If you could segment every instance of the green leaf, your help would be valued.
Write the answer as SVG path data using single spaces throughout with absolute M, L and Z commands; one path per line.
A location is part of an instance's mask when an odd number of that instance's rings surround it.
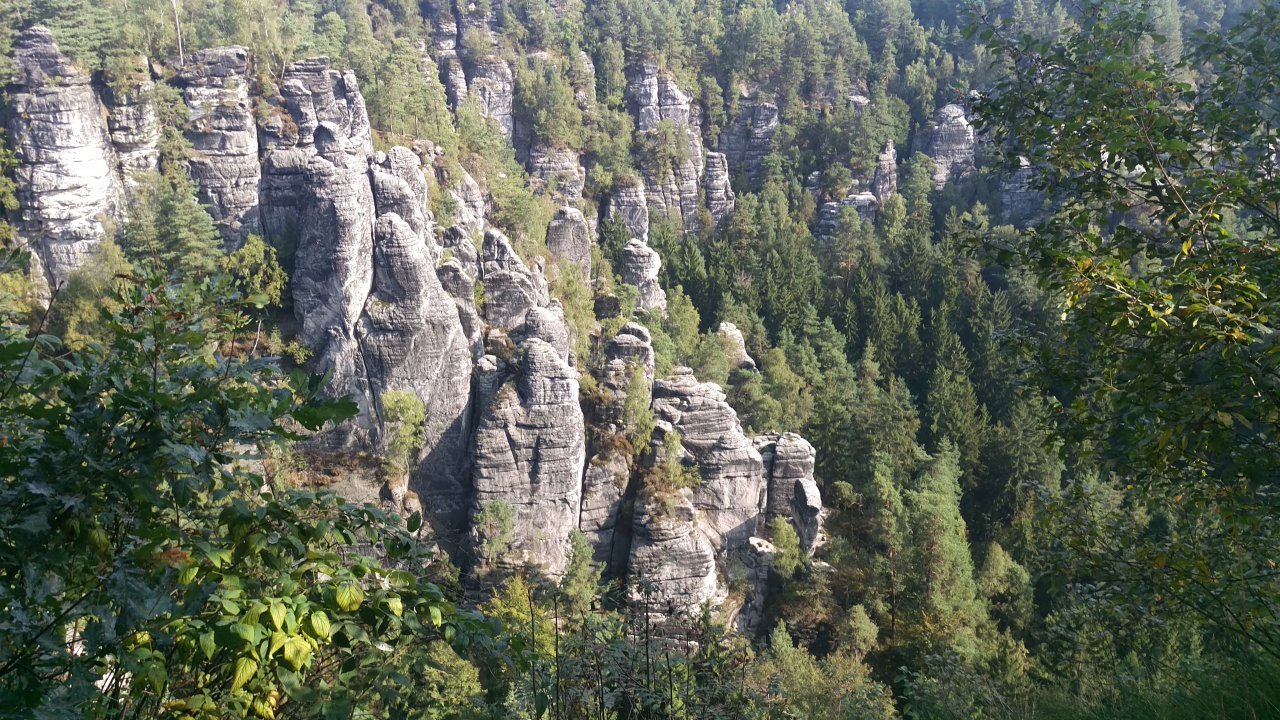
M 274 655 L 275 652 L 285 645 L 285 644 L 289 637 L 282 632 L 277 631 L 272 634 L 267 655 L 269 656 Z
M 421 512 L 415 512 L 407 519 L 407 528 L 410 533 L 417 532 L 422 525 L 422 517 Z
M 250 658 L 246 657 L 241 657 L 236 660 L 230 690 L 233 693 L 242 687 L 256 674 L 258 667 L 258 663 Z
M 337 589 L 335 597 L 338 607 L 345 612 L 354 612 L 359 608 L 364 598 L 364 592 L 357 584 L 349 582 L 340 585 Z
M 330 634 L 331 628 L 330 622 L 325 613 L 321 610 L 317 610 L 308 617 L 309 626 L 314 634 L 317 638 L 328 640 Z
M 202 634 L 199 639 L 200 647 L 206 658 L 211 660 L 216 652 L 217 648 L 215 637 L 213 631 L 209 631 Z
M 392 614 L 397 617 L 401 616 L 403 612 L 403 604 L 401 598 L 392 596 L 394 597 L 387 597 L 385 601 L 389 611 Z
M 443 622 L 442 613 L 439 607 L 435 605 L 429 606 L 429 611 L 432 623 L 438 628 Z
M 284 660 L 296 670 L 301 670 L 303 666 L 311 655 L 311 647 L 305 639 L 295 636 L 287 640 L 283 647 Z
M 312 431 L 319 431 L 327 422 L 340 423 L 355 416 L 359 410 L 355 402 L 347 398 L 322 402 L 313 402 L 295 409 L 292 413 L 292 417 L 305 428 Z
M 269 607 L 269 612 L 274 628 L 278 630 L 283 629 L 286 614 L 286 610 L 283 604 L 278 601 L 273 601 Z

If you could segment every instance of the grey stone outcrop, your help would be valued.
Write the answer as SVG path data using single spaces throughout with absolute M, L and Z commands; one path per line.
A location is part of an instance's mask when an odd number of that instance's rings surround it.
M 717 147 L 719 151 L 725 154 L 732 172 L 743 174 L 753 182 L 757 181 L 763 159 L 773 150 L 773 139 L 780 125 L 779 112 L 777 105 L 760 94 L 758 90 L 744 87 L 739 94 L 736 112 L 719 136 Z
M 485 300 L 483 314 L 488 324 L 505 331 L 514 330 L 523 323 L 529 310 L 536 307 L 544 306 L 550 301 L 546 280 L 537 268 L 531 270 L 515 251 L 508 238 L 495 228 L 486 231 L 481 249 L 481 279 L 483 283 Z
M 877 158 L 877 163 L 870 191 L 881 204 L 897 192 L 898 180 L 897 156 L 896 149 L 891 140 L 886 142 Z
M 199 199 L 209 212 L 226 245 L 235 248 L 251 233 L 261 233 L 259 214 L 259 186 L 261 171 L 254 103 L 250 93 L 249 50 L 241 45 L 200 50 L 190 56 L 177 78 L 190 114 L 184 132 L 192 147 L 189 168 Z
M 562 265 L 571 264 L 579 268 L 583 279 L 590 279 L 592 270 L 592 235 L 589 223 L 581 211 L 571 206 L 565 206 L 560 208 L 548 227 L 546 243 L 549 251 Z
M 969 177 L 975 172 L 976 134 L 967 118 L 964 108 L 954 103 L 939 109 L 932 127 L 929 154 L 935 165 L 933 178 L 935 189 L 941 189 L 951 182 Z
M 14 172 L 20 207 L 15 224 L 20 242 L 33 251 L 33 275 L 39 284 L 58 284 L 84 263 L 106 235 L 108 225 L 123 218 L 124 207 L 123 190 L 103 108 L 90 83 L 90 78 L 60 52 L 49 30 L 36 25 L 20 34 L 14 41 L 15 78 L 9 88 L 8 134 L 18 162 Z
M 473 441 L 474 486 L 473 515 L 482 512 L 487 503 L 504 502 L 514 510 L 511 546 L 492 560 L 497 568 L 518 568 L 528 563 L 553 576 L 562 575 L 570 557 L 570 536 L 579 525 L 585 451 L 583 415 L 578 400 L 578 372 L 569 366 L 553 346 L 537 338 L 525 339 L 511 364 L 488 356 L 481 364 L 478 397 L 479 417 Z M 478 564 L 488 564 L 477 554 Z
M 659 254 L 640 239 L 633 239 L 624 247 L 621 261 L 620 274 L 624 283 L 635 286 L 638 290 L 637 311 L 647 312 L 655 309 L 665 311 L 667 303 L 666 295 L 658 279 L 661 269 L 662 262 Z

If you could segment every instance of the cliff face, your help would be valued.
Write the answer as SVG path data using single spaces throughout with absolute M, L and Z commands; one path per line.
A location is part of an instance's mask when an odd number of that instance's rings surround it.
M 761 96 L 758 92 L 744 88 L 737 99 L 736 111 L 732 116 L 729 125 L 722 131 L 718 140 L 718 148 L 726 157 L 730 170 L 735 173 L 742 173 L 753 183 L 757 180 L 762 160 L 773 150 L 773 138 L 780 125 L 778 106 Z
M 754 583 L 749 599 L 727 602 L 729 568 L 742 562 L 767 577 L 758 533 L 770 515 L 790 517 L 810 548 L 821 520 L 811 448 L 798 437 L 749 439 L 720 388 L 698 382 L 687 369 L 657 381 L 650 331 L 633 321 L 606 338 L 596 323 L 572 329 L 548 281 L 571 266 L 590 279 L 596 224 L 578 153 L 530 144 L 526 159 L 535 188 L 560 204 L 547 230 L 547 258 L 525 255 L 489 218 L 489 204 L 476 178 L 434 172 L 435 146 L 377 151 L 358 80 L 317 57 L 286 67 L 276 95 L 264 98 L 249 78 L 252 59 L 242 47 L 199 50 L 173 79 L 191 113 L 181 130 L 191 143 L 190 172 L 228 247 L 260 232 L 287 261 L 298 339 L 315 353 L 309 369 L 331 375 L 329 392 L 355 399 L 358 416 L 307 441 L 307 452 L 382 454 L 394 425 L 384 416 L 383 399 L 390 390 L 411 392 L 426 408 L 422 447 L 399 478 L 361 471 L 335 478 L 334 487 L 355 500 L 380 500 L 399 512 L 423 511 L 437 539 L 465 569 L 471 588 L 523 567 L 558 577 L 570 561 L 572 533 L 582 531 L 609 577 L 627 581 L 655 615 L 670 618 L 709 602 L 751 623 L 763 601 L 764 581 Z M 49 33 L 36 27 L 19 37 L 15 53 L 21 73 L 10 87 L 9 130 L 19 157 L 20 239 L 34 249 L 41 276 L 57 282 L 80 265 L 123 217 L 126 193 L 138 175 L 156 167 L 159 125 L 147 91 L 152 79 L 142 58 L 132 85 L 115 90 L 96 85 L 59 53 Z M 607 208 L 632 234 L 616 271 L 638 290 L 638 309 L 664 311 L 667 298 L 659 280 L 662 260 L 646 242 L 651 212 L 690 229 L 733 212 L 728 157 L 703 148 L 697 104 L 655 65 L 641 63 L 630 91 L 639 134 L 674 131 L 677 162 L 618 185 Z M 433 40 L 440 72 L 448 75 L 450 55 L 472 74 L 449 90 L 503 122 L 503 69 L 483 58 L 462 64 L 456 49 L 464 32 L 490 40 L 491 18 L 457 12 L 456 28 L 442 21 Z M 670 492 L 654 480 L 654 455 L 631 452 L 628 396 L 641 392 L 651 399 L 655 447 L 681 442 L 680 463 L 697 482 Z M 453 226 L 438 227 L 427 200 L 433 192 L 454 198 Z M 734 328 L 725 326 L 735 368 L 754 368 Z M 585 333 L 593 352 L 577 358 L 572 333 Z
M 512 362 L 488 356 L 482 360 L 478 377 L 480 416 L 473 442 L 475 466 L 472 533 L 478 564 L 513 569 L 529 564 L 552 576 L 562 575 L 570 557 L 570 535 L 579 526 L 585 447 L 583 415 L 578 400 L 578 374 L 554 347 L 539 338 L 525 339 Z M 512 524 L 500 539 L 483 520 L 492 503 L 502 503 L 514 510 Z M 486 543 L 502 543 L 500 548 Z
M 260 233 L 258 194 L 261 170 L 258 154 L 257 128 L 250 96 L 249 51 L 242 47 L 204 49 L 192 55 L 178 78 L 190 114 L 184 132 L 193 149 L 189 164 L 190 173 L 198 188 L 198 197 L 208 210 L 227 245 L 232 248 L 242 243 L 250 233 Z
M 936 189 L 942 189 L 947 183 L 969 177 L 975 172 L 976 134 L 968 120 L 964 109 L 958 105 L 952 104 L 939 109 L 931 130 L 931 137 L 929 153 L 935 164 L 935 170 L 933 178 Z
M 877 158 L 877 164 L 871 187 L 871 191 L 878 202 L 882 203 L 897 192 L 898 181 L 897 174 L 898 170 L 896 149 L 892 141 L 887 141 Z
M 15 172 L 20 208 L 16 224 L 20 242 L 32 250 L 33 262 L 39 266 L 33 276 L 52 285 L 63 282 L 71 271 L 83 265 L 106 234 L 106 226 L 123 218 L 123 186 L 118 173 L 118 160 L 105 122 L 106 113 L 88 77 L 59 51 L 50 32 L 42 27 L 33 27 L 15 38 L 14 55 L 18 71 L 9 91 L 8 134 L 19 163 Z
M 650 162 L 641 164 L 650 217 L 665 217 L 687 232 L 695 232 L 700 228 L 699 209 L 702 205 L 702 182 L 706 160 L 701 134 L 700 109 L 671 76 L 660 71 L 656 60 L 646 59 L 634 65 L 628 75 L 627 97 L 630 108 L 635 117 L 638 136 L 651 136 L 649 142 L 674 145 L 658 150 L 669 158 L 665 168 Z

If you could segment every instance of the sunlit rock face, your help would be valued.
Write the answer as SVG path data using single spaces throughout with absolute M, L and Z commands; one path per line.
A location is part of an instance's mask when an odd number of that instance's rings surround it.
M 578 372 L 568 365 L 556 348 L 538 338 L 525 339 L 510 362 L 489 355 L 480 362 L 477 401 L 479 415 L 473 442 L 474 488 L 473 517 L 481 514 L 490 503 L 503 503 L 513 510 L 514 520 L 509 544 L 498 557 L 486 558 L 483 549 L 485 527 L 472 521 L 476 565 L 512 569 L 530 565 L 551 576 L 562 575 L 570 558 L 572 532 L 579 527 L 585 448 L 583 415 L 578 399 Z
M 932 127 L 929 155 L 934 160 L 935 168 L 933 178 L 935 189 L 941 189 L 950 182 L 970 177 L 975 171 L 976 136 L 963 108 L 955 103 L 939 109 Z
M 183 131 L 192 148 L 188 163 L 191 176 L 197 187 L 198 198 L 209 212 L 226 245 L 231 249 L 242 243 L 250 233 L 260 233 L 259 202 L 259 186 L 261 175 L 257 129 L 250 89 L 249 67 L 250 55 L 247 47 L 232 46 L 201 50 L 189 56 L 177 79 L 190 114 Z
M 8 90 L 7 132 L 18 162 L 14 172 L 20 206 L 15 224 L 20 242 L 33 251 L 33 275 L 39 284 L 52 286 L 65 281 L 70 272 L 84 264 L 106 235 L 109 226 L 123 219 L 124 189 L 117 171 L 118 162 L 108 129 L 107 115 L 87 75 L 60 52 L 51 33 L 39 25 L 22 32 L 14 41 L 14 59 L 17 71 Z

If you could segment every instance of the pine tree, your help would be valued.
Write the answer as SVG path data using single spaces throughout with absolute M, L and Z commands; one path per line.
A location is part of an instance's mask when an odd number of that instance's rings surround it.
M 909 632 L 922 647 L 947 647 L 974 658 L 979 650 L 977 633 L 986 621 L 986 608 L 977 595 L 973 560 L 967 538 L 967 530 L 960 512 L 961 497 L 959 456 L 952 444 L 944 442 L 939 451 L 920 472 L 903 498 L 909 516 L 911 545 L 916 556 L 915 571 L 911 579 L 911 598 L 914 614 Z

